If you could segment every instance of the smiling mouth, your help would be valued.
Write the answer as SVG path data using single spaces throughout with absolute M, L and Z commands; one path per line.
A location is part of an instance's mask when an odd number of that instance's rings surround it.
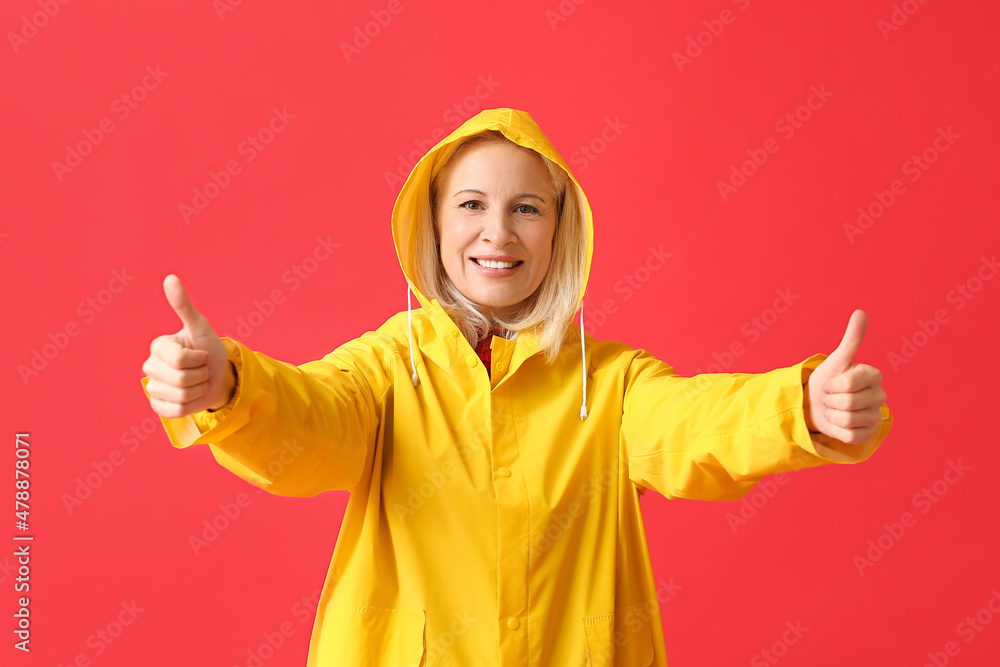
M 488 260 L 476 258 L 471 258 L 475 263 L 486 268 L 492 268 L 496 269 L 507 268 L 511 268 L 519 265 L 524 262 L 520 260 L 516 261 L 500 261 Z

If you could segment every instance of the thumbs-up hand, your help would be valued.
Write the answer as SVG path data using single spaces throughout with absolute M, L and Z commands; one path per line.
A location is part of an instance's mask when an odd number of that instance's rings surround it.
M 840 345 L 811 374 L 808 381 L 808 395 L 805 407 L 805 419 L 810 431 L 817 431 L 834 439 L 850 444 L 861 444 L 874 436 L 881 417 L 880 407 L 888 398 L 881 386 L 882 376 L 880 371 L 872 366 L 854 363 L 853 359 L 861 345 L 867 329 L 868 319 L 863 310 L 854 310 Z
M 175 418 L 209 409 L 215 410 L 221 408 L 230 400 L 236 385 L 235 369 L 229 361 L 226 348 L 205 317 L 198 312 L 177 276 L 170 274 L 165 279 L 163 285 L 167 300 L 179 317 L 183 326 L 178 332 L 157 337 L 151 343 L 149 356 L 141 368 L 149 378 L 146 386 L 152 409 L 164 417 Z

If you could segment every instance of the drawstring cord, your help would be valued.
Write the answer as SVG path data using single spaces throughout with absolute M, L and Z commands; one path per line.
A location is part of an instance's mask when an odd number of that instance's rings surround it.
M 411 379 L 415 388 L 418 384 L 418 377 L 416 369 L 413 340 L 411 303 L 412 285 L 407 281 L 407 318 L 409 341 L 409 348 L 412 372 Z
M 586 403 L 587 388 L 587 369 L 585 347 L 584 332 L 583 303 L 581 300 L 580 315 L 581 349 L 582 359 L 582 384 L 583 390 L 582 403 L 580 413 L 580 419 L 585 420 L 588 415 Z

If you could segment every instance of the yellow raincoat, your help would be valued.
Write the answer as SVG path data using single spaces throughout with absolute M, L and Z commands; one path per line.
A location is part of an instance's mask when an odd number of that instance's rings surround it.
M 663 666 L 667 664 L 657 595 L 640 507 L 640 496 L 648 487 L 670 498 L 733 500 L 745 495 L 764 475 L 832 463 L 855 463 L 868 459 L 888 434 L 893 420 L 886 404 L 876 436 L 865 444 L 813 443 L 804 420 L 803 383 L 826 355 L 817 354 L 798 364 L 760 374 L 706 374 L 687 379 L 643 350 L 587 336 L 582 350 L 580 328 L 573 323 L 556 363 L 546 367 L 532 335 L 492 339 L 492 378 L 444 309 L 413 288 L 422 308 L 403 312 L 318 360 L 295 366 L 271 358 L 227 337 L 223 339 L 239 375 L 234 397 L 221 411 L 162 421 L 174 447 L 208 444 L 217 462 L 253 485 L 282 496 L 312 496 L 333 488 L 351 493 L 317 612 L 307 666 Z M 393 208 L 392 227 L 400 264 L 409 284 L 410 215 L 426 198 L 434 153 L 447 143 L 492 128 L 570 170 L 528 114 L 508 108 L 482 111 L 445 138 L 415 165 Z M 586 205 L 589 277 L 593 238 L 591 210 Z

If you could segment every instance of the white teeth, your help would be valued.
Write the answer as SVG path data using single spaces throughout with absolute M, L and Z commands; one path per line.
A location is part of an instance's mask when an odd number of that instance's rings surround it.
M 479 259 L 473 258 L 477 263 L 487 268 L 510 268 L 516 265 L 518 262 L 508 262 Z

